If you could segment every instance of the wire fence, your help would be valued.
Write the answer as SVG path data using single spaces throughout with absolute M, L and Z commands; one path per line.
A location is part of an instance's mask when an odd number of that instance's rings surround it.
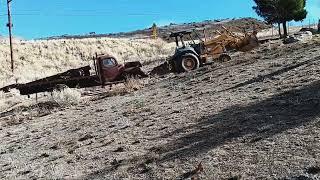
M 299 22 L 287 22 L 287 26 L 288 34 L 292 34 L 297 32 L 301 30 L 302 28 L 315 29 L 313 30 L 318 31 L 320 20 L 312 19 L 306 19 L 306 20 Z M 279 27 L 278 25 L 274 25 L 272 29 L 271 27 L 271 33 L 269 33 L 269 36 L 275 36 L 279 35 Z M 284 25 L 280 24 L 280 28 L 282 35 L 283 33 L 283 26 Z

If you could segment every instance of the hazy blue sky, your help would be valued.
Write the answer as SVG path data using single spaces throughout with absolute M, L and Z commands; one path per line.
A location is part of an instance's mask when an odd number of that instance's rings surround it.
M 154 22 L 160 25 L 168 24 L 172 22 L 175 23 L 199 21 L 210 19 L 214 19 L 240 17 L 257 17 L 251 7 L 254 5 L 253 0 L 226 0 L 222 1 L 212 0 L 160 0 L 156 1 L 148 0 L 12 0 L 12 9 L 14 28 L 14 35 L 30 39 L 49 36 L 67 34 L 84 34 L 90 32 L 103 33 L 118 32 L 122 32 L 149 27 Z M 320 0 L 308 0 L 308 10 L 310 11 L 309 18 L 312 22 L 320 17 Z M 0 34 L 3 35 L 7 34 L 7 29 L 4 25 L 7 23 L 6 10 L 6 0 L 0 0 Z

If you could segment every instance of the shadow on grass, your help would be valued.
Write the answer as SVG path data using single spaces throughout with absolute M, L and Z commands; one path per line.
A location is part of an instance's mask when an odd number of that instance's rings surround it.
M 47 110 L 51 110 L 57 108 L 61 108 L 58 103 L 57 103 L 50 101 L 46 101 L 48 102 L 42 102 L 29 106 L 22 106 L 12 109 L 11 110 L 0 113 L 0 118 L 6 117 L 7 116 L 11 116 L 17 114 L 21 113 L 19 112 L 24 112 L 30 110 L 38 110 L 40 112 Z
M 198 124 L 177 130 L 171 133 L 161 137 L 161 138 L 165 138 L 181 134 L 187 134 L 163 146 L 154 148 L 153 151 L 161 155 L 160 162 L 177 159 L 183 160 L 207 152 L 216 147 L 224 144 L 234 139 L 249 135 L 250 137 L 249 142 L 255 142 L 272 136 L 287 130 L 301 126 L 310 122 L 320 114 L 320 82 L 315 82 L 313 84 L 293 90 L 271 97 L 268 99 L 243 106 L 234 106 L 224 110 L 215 115 L 204 117 L 198 121 Z
M 164 162 L 179 159 L 183 161 L 191 157 L 198 156 L 235 139 L 249 135 L 248 143 L 253 143 L 283 132 L 287 130 L 302 126 L 314 120 L 320 113 L 320 81 L 306 86 L 277 95 L 271 97 L 265 100 L 252 103 L 245 106 L 234 106 L 224 110 L 216 114 L 199 119 L 198 124 L 180 129 L 160 137 L 161 138 L 167 138 L 173 136 L 182 136 L 164 145 L 157 147 L 152 147 L 150 153 L 160 154 L 160 158 L 155 159 L 156 162 Z M 119 165 L 106 167 L 100 171 L 94 172 L 84 177 L 84 179 L 100 179 L 113 173 L 123 163 Z M 128 165 L 139 166 L 135 161 L 131 159 L 124 163 Z
M 281 69 L 266 75 L 256 77 L 242 83 L 236 85 L 236 86 L 229 88 L 223 91 L 233 90 L 242 87 L 258 82 L 262 82 L 266 79 L 271 79 L 276 76 L 280 75 L 294 69 L 313 62 L 318 61 L 320 60 L 320 56 L 318 56 L 318 57 L 301 62 L 287 67 Z

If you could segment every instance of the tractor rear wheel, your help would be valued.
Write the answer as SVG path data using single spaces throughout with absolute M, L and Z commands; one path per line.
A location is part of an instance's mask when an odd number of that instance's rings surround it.
M 200 67 L 200 63 L 198 57 L 195 55 L 190 53 L 186 53 L 188 54 L 183 55 L 180 59 L 179 61 L 177 70 L 180 72 L 188 72 L 199 68 Z

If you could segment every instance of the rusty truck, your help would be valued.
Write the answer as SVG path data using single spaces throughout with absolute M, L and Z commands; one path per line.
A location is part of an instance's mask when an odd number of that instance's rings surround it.
M 139 61 L 129 62 L 123 64 L 119 64 L 116 58 L 108 54 L 102 54 L 100 55 L 96 55 L 94 59 L 94 65 L 95 73 L 91 74 L 90 72 L 91 68 L 90 66 L 86 66 L 75 69 L 71 69 L 65 72 L 41 79 L 31 82 L 23 84 L 14 84 L 1 88 L 0 87 L 0 91 L 8 92 L 12 89 L 18 89 L 21 95 L 28 95 L 43 92 L 49 92 L 62 87 L 77 88 L 84 88 L 98 86 L 105 86 L 117 84 L 125 82 L 127 78 L 132 76 L 142 78 L 149 76 L 141 70 L 142 65 Z

